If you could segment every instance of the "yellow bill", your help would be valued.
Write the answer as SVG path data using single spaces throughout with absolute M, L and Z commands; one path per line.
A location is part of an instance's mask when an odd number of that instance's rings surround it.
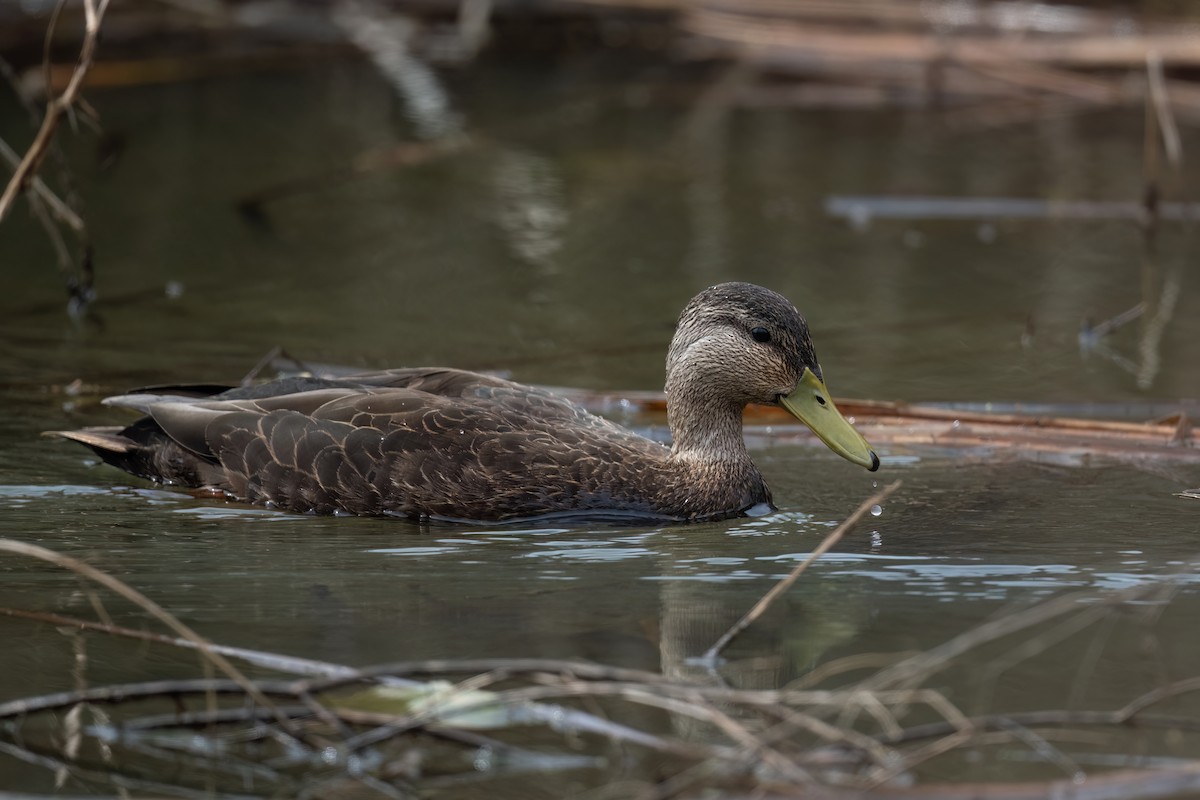
M 796 388 L 789 395 L 779 397 L 780 404 L 794 416 L 809 427 L 831 450 L 846 459 L 875 472 L 880 464 L 878 457 L 864 438 L 839 412 L 823 382 L 811 370 L 806 368 Z

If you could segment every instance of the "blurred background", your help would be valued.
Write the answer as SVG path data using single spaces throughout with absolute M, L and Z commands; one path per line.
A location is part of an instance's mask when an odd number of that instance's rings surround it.
M 130 387 L 174 381 L 236 382 L 279 348 L 304 362 L 364 368 L 432 364 L 498 371 L 523 381 L 611 392 L 661 389 L 663 357 L 678 309 L 702 287 L 724 280 L 751 280 L 783 292 L 807 314 L 832 392 L 843 397 L 1139 420 L 1172 418 L 1186 443 L 1200 387 L 1200 293 L 1194 275 L 1200 60 L 1200 12 L 1190 3 L 1051 3 L 1020 0 L 424 0 L 415 3 L 374 0 L 11 0 L 0 4 L 0 159 L 27 179 L 0 199 L 1 373 L 13 413 L 0 423 L 0 468 L 22 480 L 62 483 L 78 460 L 36 437 L 40 430 L 112 422 L 97 400 Z M 1195 486 L 1182 467 L 1151 463 L 1176 492 Z M 920 463 L 909 446 L 896 445 L 892 464 Z
M 238 0 L 123 0 L 107 5 L 81 101 L 64 118 L 38 174 L 78 218 L 67 223 L 40 199 L 15 203 L 0 229 L 0 262 L 11 282 L 3 311 L 27 337 L 69 288 L 80 331 L 108 326 L 104 338 L 125 355 L 150 338 L 202 360 L 203 372 L 231 373 L 278 344 L 315 359 L 376 365 L 435 361 L 513 371 L 531 380 L 613 388 L 657 388 L 673 315 L 699 287 L 732 278 L 763 282 L 790 296 L 809 316 L 836 392 L 905 400 L 1090 401 L 1196 396 L 1197 295 L 1181 274 L 1197 212 L 1189 203 L 1196 162 L 1187 158 L 1200 114 L 1200 12 L 1187 2 L 1101 3 L 773 0 L 424 0 L 420 2 Z M 43 98 L 66 88 L 87 38 L 84 3 L 22 0 L 0 4 L 0 46 L 9 86 L 0 96 L 0 131 L 10 164 L 30 145 Z

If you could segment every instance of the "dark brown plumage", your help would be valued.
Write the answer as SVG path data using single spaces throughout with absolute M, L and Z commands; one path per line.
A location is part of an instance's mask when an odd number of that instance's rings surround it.
M 53 433 L 86 444 L 108 462 L 131 473 L 168 484 L 216 488 L 236 499 L 300 512 L 398 515 L 419 518 L 501 521 L 558 513 L 627 514 L 681 521 L 733 516 L 772 499 L 745 447 L 740 425 L 746 403 L 782 404 L 797 414 L 797 396 L 813 394 L 818 415 L 832 413 L 839 425 L 836 442 L 821 432 L 823 422 L 804 419 L 840 454 L 874 470 L 879 460 L 855 434 L 827 399 L 806 324 L 794 307 L 778 294 L 750 284 L 728 282 L 703 291 L 684 308 L 668 354 L 666 391 L 673 446 L 667 447 L 637 435 L 547 391 L 480 374 L 450 369 L 397 369 L 336 379 L 294 378 L 197 397 L 145 392 L 110 398 L 106 404 L 135 408 L 147 415 L 125 428 L 97 428 Z

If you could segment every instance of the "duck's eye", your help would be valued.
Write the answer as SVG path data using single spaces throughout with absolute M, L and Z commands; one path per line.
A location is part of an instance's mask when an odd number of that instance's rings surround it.
M 769 331 L 763 327 L 755 327 L 750 332 L 755 341 L 761 343 L 767 343 L 771 341 L 771 336 Z

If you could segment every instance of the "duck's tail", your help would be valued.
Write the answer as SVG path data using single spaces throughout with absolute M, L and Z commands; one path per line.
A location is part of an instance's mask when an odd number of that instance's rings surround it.
M 186 450 L 170 439 L 148 416 L 127 427 L 90 427 L 77 430 L 45 431 L 44 436 L 61 438 L 80 443 L 90 448 L 104 462 L 134 475 L 162 483 L 195 486 L 205 485 L 214 477 L 207 461 Z
M 91 427 L 78 430 L 54 431 L 46 431 L 41 435 L 62 438 L 81 443 L 89 447 L 103 458 L 107 455 L 115 456 L 128 454 L 138 446 L 136 442 L 122 434 L 123 428 L 119 426 L 109 426 L 105 427 Z

